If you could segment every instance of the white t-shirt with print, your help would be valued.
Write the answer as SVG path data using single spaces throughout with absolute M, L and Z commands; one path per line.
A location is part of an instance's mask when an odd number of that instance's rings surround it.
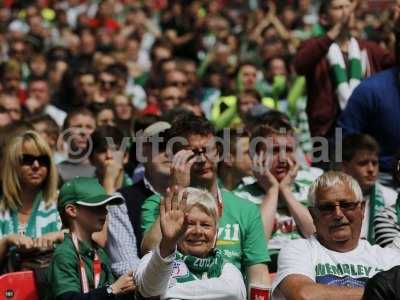
M 360 240 L 358 245 L 354 250 L 343 253 L 330 250 L 322 246 L 314 236 L 307 239 L 299 239 L 290 241 L 285 247 L 281 249 L 278 260 L 278 270 L 273 283 L 273 299 L 285 299 L 277 287 L 283 279 L 289 275 L 294 274 L 304 275 L 317 283 L 337 286 L 358 287 L 364 287 L 367 280 L 379 272 L 400 264 L 400 252 L 394 249 L 382 248 L 376 245 L 372 246 L 365 240 Z

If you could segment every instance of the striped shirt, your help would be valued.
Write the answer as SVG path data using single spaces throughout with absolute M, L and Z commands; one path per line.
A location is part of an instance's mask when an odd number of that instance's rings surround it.
M 56 202 L 49 205 L 51 206 L 46 207 L 45 203 L 42 199 L 41 193 L 36 198 L 33 205 L 32 212 L 25 229 L 25 235 L 33 238 L 37 238 L 49 233 L 54 232 L 61 230 L 61 221 L 57 210 L 57 206 Z M 0 239 L 10 234 L 18 234 L 19 230 L 21 226 L 18 221 L 17 212 L 9 209 L 0 212 Z
M 383 247 L 387 246 L 392 243 L 395 238 L 400 235 L 400 226 L 397 214 L 395 205 L 386 208 L 377 213 L 374 219 L 375 239 L 376 243 Z
M 292 217 L 283 203 L 279 201 L 278 203 L 278 207 L 275 218 L 275 223 L 271 239 L 268 242 L 268 248 L 271 254 L 275 254 L 291 240 L 301 238 L 301 236 Z M 294 198 L 305 206 L 308 206 L 308 191 L 311 184 L 318 176 L 322 174 L 322 170 L 315 168 L 309 168 L 307 169 L 299 170 L 292 188 L 292 191 Z M 265 192 L 256 182 L 249 185 L 239 187 L 233 191 L 237 196 L 248 200 L 258 205 L 262 203 Z

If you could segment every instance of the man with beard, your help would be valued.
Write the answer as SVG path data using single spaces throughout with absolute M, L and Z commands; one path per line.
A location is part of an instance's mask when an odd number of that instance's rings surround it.
M 212 193 L 217 200 L 221 217 L 219 224 L 218 238 L 216 244 L 217 248 L 221 249 L 225 258 L 236 266 L 246 276 L 249 283 L 264 284 L 270 284 L 268 268 L 266 264 L 269 260 L 268 252 L 259 211 L 255 205 L 247 202 L 224 189 L 219 188 L 217 182 L 217 163 L 220 154 L 216 145 L 214 130 L 211 124 L 203 118 L 191 115 L 184 115 L 174 121 L 168 133 L 167 151 L 172 150 L 173 156 L 171 169 L 172 183 L 180 188 L 184 188 L 189 186 L 204 189 Z M 141 225 L 144 235 L 142 246 L 142 254 L 152 249 L 160 242 L 161 236 L 159 216 L 160 195 L 155 195 L 145 200 L 142 209 L 142 220 Z
M 375 139 L 368 135 L 364 134 L 350 134 L 343 139 L 343 158 L 342 171 L 350 175 L 356 179 L 362 190 L 365 203 L 365 212 L 361 232 L 361 238 L 367 238 L 371 244 L 375 244 L 375 239 L 373 221 L 375 217 L 382 209 L 395 204 L 397 196 L 395 191 L 378 183 L 379 164 L 378 160 L 379 150 L 379 146 Z
M 376 246 L 371 246 L 366 240 L 360 239 L 361 229 L 365 206 L 361 189 L 356 180 L 344 173 L 331 171 L 320 176 L 310 187 L 309 198 L 310 211 L 316 228 L 316 234 L 306 239 L 298 239 L 290 242 L 279 254 L 278 271 L 273 286 L 273 299 L 327 299 L 331 300 L 344 299 L 362 299 L 366 282 L 378 272 L 392 268 L 400 263 L 400 258 L 398 250 Z

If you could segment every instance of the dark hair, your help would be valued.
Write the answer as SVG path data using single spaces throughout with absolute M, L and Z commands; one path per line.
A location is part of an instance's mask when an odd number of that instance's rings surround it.
M 188 114 L 183 114 L 179 117 L 174 120 L 168 136 L 171 138 L 174 137 L 182 137 L 186 138 L 192 135 L 198 135 L 202 136 L 211 135 L 215 135 L 215 131 L 213 125 L 206 119 L 202 117 L 198 117 L 191 113 L 186 113 Z
M 124 136 L 121 130 L 116 127 L 105 125 L 107 126 L 101 126 L 99 127 L 92 133 L 91 138 L 93 145 L 93 150 L 90 155 L 92 155 L 96 153 L 103 152 L 107 150 L 109 146 L 108 140 L 112 140 L 115 146 L 119 148 L 122 144 L 123 142 Z
M 194 114 L 192 112 L 185 108 L 181 107 L 176 107 L 178 108 L 174 108 L 164 113 L 161 119 L 171 124 L 173 124 L 175 121 L 176 120 L 188 115 L 190 115 L 194 116 Z
M 37 77 L 32 77 L 29 79 L 28 86 L 31 86 L 33 82 L 44 82 L 48 87 L 49 85 L 49 83 L 46 77 L 41 76 L 39 77 L 35 76 Z
M 289 57 L 281 56 L 274 56 L 270 58 L 269 58 L 263 63 L 263 67 L 265 70 L 269 70 L 271 66 L 272 61 L 277 60 L 275 59 L 282 60 L 287 71 L 289 72 L 290 69 L 289 64 L 290 59 Z
M 282 127 L 290 127 L 290 130 L 293 131 L 293 128 L 290 123 L 290 120 L 287 114 L 277 110 L 269 110 L 263 117 L 263 124 L 267 125 L 278 130 Z
M 164 40 L 160 39 L 157 39 L 153 44 L 150 51 L 150 57 L 151 61 L 155 61 L 155 49 L 160 47 L 169 49 L 171 52 L 172 54 L 173 52 L 173 48 L 169 43 Z
M 187 138 L 192 135 L 206 136 L 211 135 L 215 135 L 214 127 L 208 120 L 202 117 L 198 117 L 191 113 L 186 113 L 188 114 L 183 114 L 175 119 L 172 123 L 172 127 L 168 131 L 166 135 L 166 141 L 176 137 Z M 174 154 L 177 150 L 177 147 L 179 143 L 175 143 L 173 150 Z
M 46 125 L 46 133 L 50 135 L 57 136 L 57 138 L 60 132 L 60 129 L 58 125 L 53 118 L 48 115 L 37 115 L 28 119 L 27 122 L 31 123 L 33 125 L 40 123 L 45 123 Z
M 77 107 L 79 108 L 75 108 L 69 112 L 64 122 L 63 127 L 62 129 L 65 130 L 69 128 L 70 124 L 70 120 L 74 117 L 78 115 L 82 115 L 89 116 L 94 119 L 95 119 L 94 115 L 92 111 L 85 107 Z
M 84 75 L 90 75 L 96 78 L 96 73 L 93 69 L 89 67 L 83 66 L 83 67 L 75 69 L 73 73 L 73 77 L 80 77 Z
M 116 63 L 109 65 L 105 70 L 106 73 L 109 73 L 113 75 L 118 79 L 122 79 L 127 80 L 129 72 L 128 73 L 128 69 L 125 64 L 119 63 Z
M 62 229 L 69 229 L 70 226 L 69 217 L 65 210 L 65 207 L 63 207 L 63 208 L 59 210 L 59 214 L 62 225 Z
M 319 9 L 319 15 L 321 15 L 326 14 L 331 5 L 333 0 L 322 0 Z
M 133 125 L 135 133 L 139 132 L 138 131 L 146 129 L 149 126 L 159 121 L 160 121 L 160 117 L 155 115 L 144 115 L 134 120 L 134 124 Z
M 251 66 L 255 68 L 256 69 L 258 69 L 258 65 L 254 62 L 250 61 L 241 61 L 236 70 L 236 74 L 238 74 L 243 67 L 246 66 Z
M 367 134 L 355 133 L 357 134 L 352 134 L 346 135 L 343 139 L 342 145 L 343 155 L 343 161 L 351 161 L 358 152 L 363 151 L 373 152 L 378 156 L 380 149 L 379 145 L 375 139 L 371 136 Z
M 238 94 L 237 101 L 237 103 L 238 107 L 240 103 L 243 96 L 247 95 L 252 97 L 256 99 L 258 103 L 261 103 L 262 98 L 260 94 L 257 90 L 253 89 L 246 89 L 244 90 Z
M 255 128 L 251 136 L 251 140 L 256 139 L 261 139 L 259 138 L 265 139 L 273 135 L 288 136 L 294 136 L 294 130 L 290 124 L 289 123 L 282 120 L 275 120 L 277 121 L 273 124 L 268 125 L 264 124 L 259 126 Z M 264 143 L 257 143 L 255 148 L 256 152 L 260 151 L 263 144 Z
M 291 126 L 289 116 L 284 113 L 280 111 L 273 109 L 270 110 L 264 114 L 258 117 L 254 118 L 249 115 L 246 115 L 246 122 L 250 123 L 256 126 L 267 125 L 278 130 L 280 129 L 278 128 L 284 128 L 289 130 L 290 131 L 294 131 L 293 127 Z
M 94 102 L 90 104 L 89 108 L 93 113 L 96 118 L 103 110 L 112 110 L 114 113 L 114 109 L 111 103 L 107 102 L 101 103 L 98 103 Z

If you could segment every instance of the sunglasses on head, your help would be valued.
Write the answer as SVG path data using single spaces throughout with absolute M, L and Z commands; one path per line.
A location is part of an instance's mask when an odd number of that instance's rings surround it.
M 360 203 L 363 203 L 360 201 L 356 201 L 358 202 L 345 202 L 333 203 L 329 203 L 317 206 L 315 208 L 319 210 L 321 213 L 326 214 L 331 214 L 335 212 L 336 211 L 336 207 L 339 206 L 342 211 L 345 212 L 352 211 L 356 209 Z
M 36 160 L 40 166 L 43 166 L 48 167 L 50 164 L 50 157 L 47 155 L 42 155 L 38 156 L 27 154 L 23 154 L 22 157 L 21 161 L 22 165 L 28 166 L 32 166 Z

